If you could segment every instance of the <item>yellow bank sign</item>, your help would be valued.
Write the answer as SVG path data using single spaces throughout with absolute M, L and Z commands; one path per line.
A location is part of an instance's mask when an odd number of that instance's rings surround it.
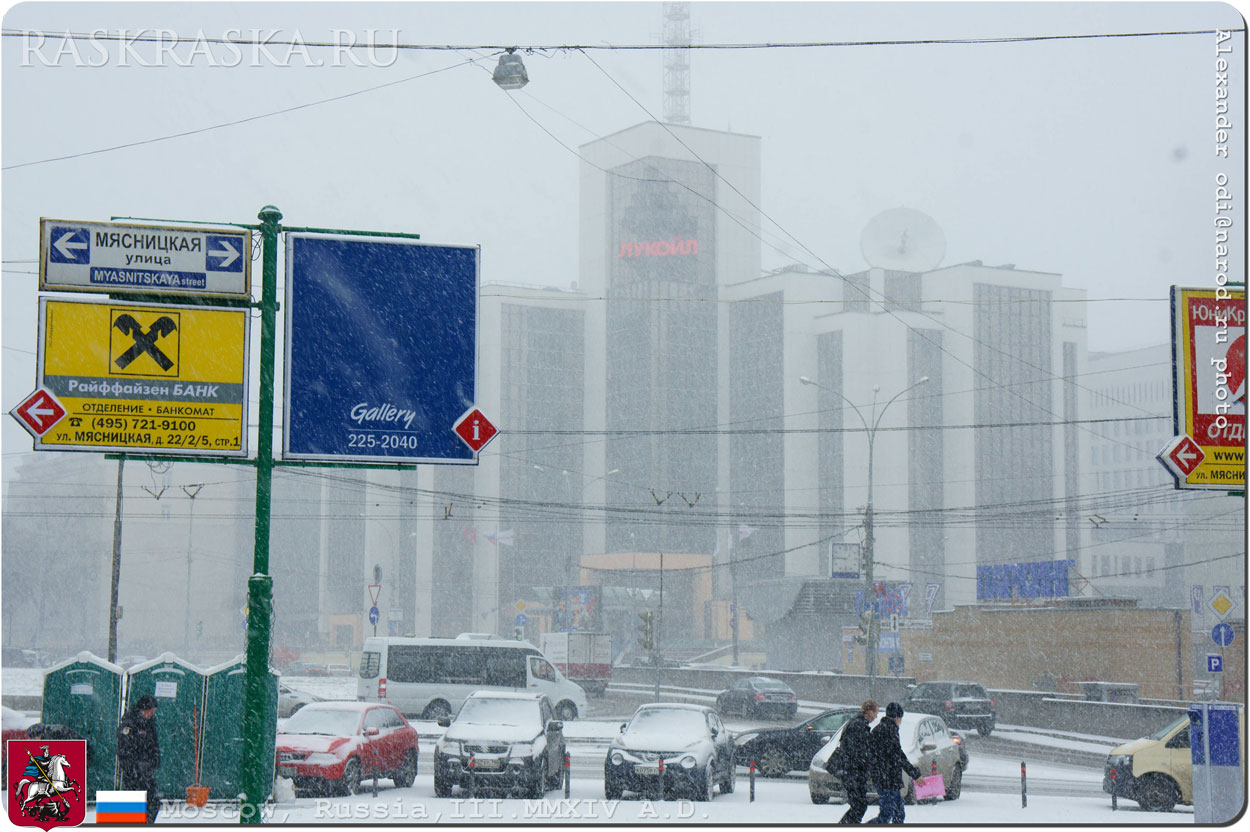
M 249 329 L 246 309 L 44 299 L 40 301 L 38 383 L 51 392 L 66 410 L 66 416 L 34 442 L 36 449 L 142 451 L 176 454 L 246 457 L 247 350 Z

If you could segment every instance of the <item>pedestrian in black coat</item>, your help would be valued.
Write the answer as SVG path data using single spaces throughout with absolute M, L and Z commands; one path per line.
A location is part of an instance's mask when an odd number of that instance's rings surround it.
M 160 797 L 155 776 L 161 765 L 161 757 L 155 717 L 157 702 L 154 696 L 146 694 L 139 697 L 136 703 L 123 717 L 117 730 L 117 754 L 122 777 L 122 790 L 146 790 L 147 803 L 146 807 L 147 823 L 154 823 L 160 808 Z
M 861 705 L 861 712 L 850 719 L 842 732 L 839 748 L 845 760 L 845 773 L 840 779 L 846 791 L 849 808 L 840 820 L 839 824 L 856 824 L 861 823 L 868 804 L 867 789 L 875 764 L 875 753 L 871 740 L 870 724 L 877 716 L 879 708 L 875 700 L 869 699 Z
M 904 711 L 897 701 L 887 704 L 886 715 L 872 731 L 871 737 L 876 759 L 874 782 L 878 794 L 879 814 L 867 823 L 903 823 L 905 815 L 901 793 L 903 785 L 902 772 L 906 771 L 914 780 L 922 774 L 909 760 L 901 747 L 899 728 Z

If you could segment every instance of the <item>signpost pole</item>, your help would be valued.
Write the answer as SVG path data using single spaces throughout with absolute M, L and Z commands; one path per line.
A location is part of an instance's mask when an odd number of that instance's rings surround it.
M 260 364 L 258 430 L 256 466 L 255 539 L 253 575 L 249 580 L 248 619 L 244 700 L 243 751 L 240 764 L 240 782 L 243 795 L 240 808 L 240 823 L 260 823 L 267 764 L 264 753 L 265 726 L 272 596 L 272 579 L 269 575 L 270 513 L 273 460 L 273 393 L 276 331 L 277 291 L 277 258 L 280 210 L 266 205 L 259 213 L 262 247 L 261 345 Z

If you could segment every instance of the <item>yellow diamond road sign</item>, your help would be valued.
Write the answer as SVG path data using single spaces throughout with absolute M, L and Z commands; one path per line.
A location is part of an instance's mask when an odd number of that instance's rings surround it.
M 1225 618 L 1234 605 L 1234 603 L 1225 592 L 1221 590 L 1210 600 L 1209 605 L 1221 619 Z
M 66 409 L 66 416 L 34 441 L 36 450 L 143 451 L 184 455 L 246 457 L 248 309 L 40 299 L 38 379 Z

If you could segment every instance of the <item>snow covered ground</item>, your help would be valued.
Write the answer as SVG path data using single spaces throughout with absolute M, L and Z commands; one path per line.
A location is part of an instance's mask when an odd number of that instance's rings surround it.
M 604 801 L 601 781 L 574 778 L 569 801 L 553 790 L 543 801 L 508 798 L 469 800 L 462 797 L 443 799 L 433 797 L 431 777 L 425 773 L 408 789 L 381 788 L 376 799 L 368 793 L 349 797 L 282 799 L 266 809 L 267 822 L 305 824 L 469 823 L 511 826 L 534 823 L 603 824 L 653 823 L 657 825 L 750 823 L 757 824 L 827 824 L 835 822 L 845 810 L 844 804 L 812 805 L 804 782 L 757 780 L 756 801 L 750 802 L 746 780 L 740 777 L 735 794 L 716 796 L 712 802 L 631 800 Z M 1127 800 L 1114 813 L 1107 798 L 1031 795 L 1025 808 L 1017 795 L 966 792 L 959 800 L 906 807 L 908 824 L 1100 824 L 1172 824 L 1193 822 L 1187 807 L 1172 813 L 1146 813 Z M 198 808 L 170 802 L 157 822 L 178 824 L 234 822 L 238 812 L 221 804 Z M 868 819 L 876 815 L 876 806 L 868 808 Z M 87 823 L 94 822 L 94 812 L 88 812 Z

